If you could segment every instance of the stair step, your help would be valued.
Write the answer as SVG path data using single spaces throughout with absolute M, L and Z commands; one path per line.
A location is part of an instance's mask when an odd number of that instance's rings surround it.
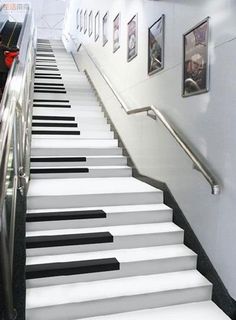
M 71 116 L 49 116 L 37 115 L 33 115 L 32 119 L 35 120 L 42 120 L 47 121 L 51 120 L 58 121 L 75 121 L 75 117 Z
M 147 309 L 139 311 L 127 312 L 114 314 L 110 314 L 105 316 L 92 317 L 80 320 L 155 320 L 159 319 L 164 320 L 198 320 L 202 319 L 207 320 L 230 320 L 230 318 L 219 308 L 211 301 L 202 301 L 204 302 L 199 302 L 183 304 L 171 306 L 166 307 L 158 308 Z
M 121 155 L 122 149 L 118 147 L 118 142 L 114 139 L 107 139 L 99 140 L 91 139 L 93 140 L 85 139 L 67 139 L 64 138 L 60 139 L 32 139 L 31 150 L 31 156 L 39 156 L 44 155 L 51 156 L 55 156 L 59 154 L 65 156 L 82 156 L 111 155 Z
M 51 264 L 72 262 L 110 259 L 115 257 L 120 265 L 120 269 L 109 273 L 105 272 L 97 274 L 67 274 L 67 277 L 60 277 L 59 274 L 56 278 L 48 276 L 43 279 L 32 279 L 27 282 L 27 288 L 34 287 L 63 284 L 72 283 L 83 281 L 90 281 L 141 275 L 173 272 L 187 270 L 192 270 L 196 268 L 196 254 L 182 244 L 178 245 L 167 245 L 163 246 L 115 250 L 110 250 L 91 252 L 87 252 L 72 254 L 64 254 L 29 257 L 27 258 L 26 262 L 27 266 L 46 264 Z
M 32 139 L 41 139 L 45 140 L 50 139 L 59 139 L 63 138 L 72 139 L 77 139 L 81 140 L 86 139 L 96 139 L 94 140 L 103 139 L 112 139 L 114 138 L 114 134 L 111 130 L 110 132 L 106 126 L 105 126 L 98 131 L 94 130 L 82 130 L 82 132 L 79 124 L 79 128 L 72 129 L 69 127 L 56 128 L 52 127 L 43 128 L 39 127 L 34 127 L 32 131 L 33 137 L 32 135 Z
M 68 103 L 71 101 L 63 99 L 58 100 L 54 99 L 35 99 L 34 97 L 33 101 L 34 103 L 36 102 L 51 103 L 56 103 L 54 102 L 63 103 Z
M 32 125 L 32 127 L 78 127 L 78 124 L 77 123 L 65 122 L 64 123 L 60 122 L 59 123 L 57 122 L 33 122 Z
M 205 301 L 211 299 L 212 286 L 205 278 L 196 271 L 191 270 L 171 273 L 122 278 L 96 281 L 84 282 L 62 285 L 37 288 L 29 288 L 26 292 L 26 307 L 27 319 L 32 319 L 36 320 L 43 319 L 53 319 L 62 320 L 66 319 L 69 313 L 71 319 L 75 318 L 79 319 L 91 316 L 117 313 L 121 311 L 126 312 L 149 308 L 161 307 L 185 303 Z
M 27 236 L 26 239 L 26 247 L 27 249 L 59 247 L 66 246 L 71 246 L 91 244 L 96 244 L 100 243 L 113 242 L 113 236 L 109 233 L 111 232 L 93 232 L 91 233 L 77 233 L 67 234 L 51 235 L 31 236 Z
M 85 210 L 81 211 L 68 211 L 50 212 L 50 211 L 34 213 L 27 213 L 26 218 L 26 222 L 38 222 L 47 221 L 45 222 L 52 221 L 59 221 L 79 219 L 95 219 L 106 218 L 106 213 L 102 210 Z
M 52 93 L 56 94 L 54 93 L 59 94 L 65 94 L 68 93 L 64 90 L 59 90 L 61 91 L 57 90 L 46 90 L 34 89 L 34 93 Z
M 171 222 L 166 222 L 162 223 L 143 224 L 129 225 L 110 226 L 90 228 L 66 229 L 34 231 L 27 231 L 26 236 L 37 243 L 39 243 L 37 247 L 29 244 L 27 246 L 27 256 L 33 256 L 70 253 L 83 252 L 128 248 L 144 247 L 164 245 L 179 244 L 183 243 L 183 230 Z M 67 237 L 71 238 L 85 234 L 102 234 L 104 233 L 108 233 L 114 237 L 114 242 L 110 243 L 99 243 L 93 242 L 93 245 L 90 244 L 81 246 L 80 243 L 76 243 L 71 240 L 71 245 L 67 242 L 63 242 L 63 237 Z M 58 246 L 47 246 L 43 244 L 46 243 L 51 239 L 52 243 L 54 243 L 54 237 L 57 241 Z
M 33 279 L 38 278 L 36 279 L 51 277 L 55 277 L 76 275 L 94 273 L 109 271 L 119 270 L 119 263 L 116 258 L 112 258 L 91 260 L 77 261 L 64 262 L 54 263 L 49 263 L 34 265 L 26 265 L 26 279 Z
M 93 219 L 78 220 L 44 221 L 33 222 L 33 217 L 31 222 L 27 222 L 26 227 L 26 231 L 31 231 L 64 229 L 98 227 L 102 227 L 111 225 L 142 224 L 164 222 L 172 222 L 172 209 L 163 204 L 147 204 L 145 205 L 112 206 L 96 207 L 88 207 L 83 209 L 84 213 L 89 213 L 89 211 L 98 211 L 103 210 L 106 214 L 106 219 L 95 218 Z M 32 217 L 35 214 L 44 214 L 48 214 L 53 213 L 58 214 L 62 211 L 59 209 L 38 209 L 34 210 L 27 210 L 26 220 L 29 213 Z M 66 208 L 64 213 L 70 215 L 70 212 L 79 211 L 83 210 L 80 208 Z
M 47 167 L 54 166 L 52 167 L 63 166 L 67 167 L 70 166 L 122 166 L 127 165 L 127 158 L 124 156 L 99 156 L 77 157 L 62 157 L 58 156 L 56 157 L 31 157 L 31 168 L 36 167 Z
M 104 177 L 127 177 L 132 175 L 132 169 L 127 166 L 90 166 L 88 167 L 35 167 L 30 169 L 30 173 L 31 179 L 46 179 L 61 178 L 59 179 L 68 178 L 73 178 Z
M 33 179 L 30 184 L 27 195 L 28 209 L 43 209 L 88 207 L 91 203 L 95 206 L 130 205 L 137 204 L 142 204 L 163 203 L 163 192 L 147 184 L 131 177 L 115 177 L 113 178 L 90 178 L 58 179 Z
M 35 108 L 71 108 L 71 105 L 65 104 L 44 104 L 34 103 L 33 106 Z
M 33 129 L 32 132 L 33 135 L 64 135 L 62 136 L 67 135 L 80 135 L 80 131 L 78 130 L 53 130 L 55 129 L 47 130 L 41 130 Z

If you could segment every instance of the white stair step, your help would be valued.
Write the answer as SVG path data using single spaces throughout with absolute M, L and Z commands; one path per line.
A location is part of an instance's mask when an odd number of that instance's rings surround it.
M 181 244 L 179 245 L 162 246 L 119 250 L 111 250 L 60 255 L 29 257 L 26 260 L 26 265 L 36 265 L 54 263 L 62 263 L 75 261 L 97 260 L 101 259 L 116 258 L 120 265 L 120 269 L 114 271 L 96 272 L 81 274 L 66 276 L 60 276 L 40 278 L 36 278 L 27 280 L 27 287 L 35 287 L 71 283 L 75 282 L 107 279 L 141 275 L 163 273 L 196 269 L 196 254 L 185 246 Z
M 31 169 L 31 173 L 30 175 L 31 179 L 48 179 L 61 178 L 59 179 L 73 178 L 106 177 L 132 177 L 132 171 L 131 167 L 125 166 L 91 166 L 83 167 L 77 166 L 69 167 L 60 167 L 35 167 Z M 88 168 L 88 172 L 84 172 L 84 170 Z M 78 172 L 82 170 L 83 172 Z
M 211 301 L 204 301 L 202 302 L 191 303 L 185 304 L 175 305 L 166 307 L 158 308 L 147 309 L 139 311 L 127 312 L 114 314 L 110 314 L 105 316 L 91 317 L 85 319 L 88 320 L 155 320 L 159 319 L 164 320 L 210 320 L 229 320 L 230 318 L 219 308 Z
M 79 122 L 85 118 L 104 118 L 104 113 L 99 110 L 100 109 L 93 111 L 88 110 L 84 110 L 76 111 L 71 108 L 66 108 L 48 107 L 34 107 L 33 114 L 33 115 L 56 116 L 54 115 L 61 116 L 65 115 L 72 116 L 76 116 Z M 43 104 L 48 105 L 53 105 L 53 103 L 47 104 L 49 103 L 43 103 Z M 41 102 L 35 102 L 35 104 L 42 104 Z M 57 104 L 64 104 L 62 103 L 56 102 L 54 103 Z M 66 105 L 71 104 L 69 103 L 64 103 Z
M 31 168 L 38 167 L 46 167 L 51 166 L 55 167 L 66 166 L 64 167 L 77 166 L 81 167 L 88 166 L 116 166 L 127 165 L 127 158 L 124 156 L 89 156 L 84 159 L 84 161 L 74 161 L 73 159 L 77 160 L 77 157 L 68 157 L 65 162 L 64 160 L 63 162 L 63 157 L 58 156 L 54 157 L 44 157 L 40 156 L 42 157 L 32 157 L 31 159 L 37 160 L 37 162 L 35 161 L 31 161 Z M 61 161 L 56 161 L 57 159 Z
M 86 207 L 91 206 L 91 202 L 95 206 L 127 205 L 138 204 L 142 204 L 163 203 L 163 192 L 143 182 L 131 177 L 124 177 L 120 178 L 116 177 L 114 178 L 60 179 L 35 179 L 31 181 L 28 191 L 28 209 L 34 209 L 65 208 Z
M 70 284 L 27 289 L 26 294 L 26 304 L 27 314 L 26 319 L 40 320 L 38 319 L 49 320 L 55 319 L 59 320 L 81 318 L 98 315 L 102 315 L 116 313 L 122 311 L 124 312 L 138 310 L 146 308 L 162 307 L 167 306 L 192 302 L 199 302 L 211 299 L 211 284 L 200 274 L 196 271 L 183 271 L 179 272 L 135 277 L 77 283 Z
M 64 139 L 70 140 L 71 139 L 83 140 L 90 139 L 90 140 L 95 139 L 95 140 L 102 139 L 114 139 L 114 133 L 110 131 L 106 130 L 94 131 L 82 130 L 82 132 L 80 128 L 64 128 L 56 127 L 50 128 L 34 127 L 33 129 L 32 140 L 36 140 L 41 139 L 39 140 L 50 139 L 55 139 L 59 140 Z M 37 134 L 37 132 L 39 133 L 41 134 Z
M 91 210 L 103 210 L 106 214 L 106 219 L 85 219 L 71 220 L 53 221 L 49 221 L 27 222 L 26 226 L 26 230 L 29 231 L 50 230 L 72 228 L 78 228 L 101 227 L 112 225 L 138 224 L 143 223 L 171 222 L 172 220 L 172 209 L 163 204 L 147 204 L 145 205 L 114 206 L 97 207 L 75 208 L 62 210 L 60 209 L 49 209 L 31 210 L 27 210 L 27 214 L 47 213 L 54 212 L 62 212 L 81 211 L 85 212 Z
M 50 247 L 50 246 L 27 248 L 27 255 L 30 256 L 49 255 L 54 254 L 70 253 L 91 251 L 110 250 L 115 249 L 130 248 L 145 247 L 162 245 L 179 244 L 183 243 L 183 230 L 173 223 L 171 222 L 166 222 L 164 223 L 140 224 L 132 225 L 110 226 L 91 228 L 64 229 L 54 230 L 50 230 L 30 231 L 26 233 L 26 237 L 34 237 L 72 235 L 82 234 L 86 237 L 86 234 L 94 234 L 108 232 L 113 236 L 113 241 L 102 243 L 94 243 L 79 245 L 61 245 Z
M 31 156 L 40 155 L 52 155 L 52 156 L 60 154 L 61 155 L 71 155 L 86 156 L 90 155 L 94 156 L 99 155 L 121 155 L 122 149 L 118 147 L 118 141 L 113 139 L 93 140 L 86 139 L 86 140 L 73 139 L 67 140 L 69 139 L 32 139 L 31 150 Z

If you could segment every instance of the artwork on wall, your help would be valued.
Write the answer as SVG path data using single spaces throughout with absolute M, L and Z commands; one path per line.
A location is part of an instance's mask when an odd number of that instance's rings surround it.
M 164 16 L 163 14 L 148 30 L 148 74 L 150 75 L 155 73 L 163 69 L 164 67 Z
M 132 60 L 133 58 L 137 56 L 137 26 L 138 28 L 137 21 L 137 13 L 128 23 L 128 34 L 127 53 L 127 58 L 128 62 Z
M 202 93 L 209 91 L 209 64 L 208 49 L 209 27 L 209 18 L 206 19 L 194 27 L 183 35 L 183 51 L 184 49 L 183 58 L 183 87 L 182 94 L 184 97 Z
M 100 31 L 100 14 L 98 11 L 95 17 L 95 40 L 96 42 L 99 37 Z
M 76 28 L 79 29 L 79 11 L 81 10 L 77 9 L 76 16 Z
M 84 13 L 84 35 L 87 31 L 87 9 Z
M 108 12 L 104 15 L 103 20 L 103 46 L 105 46 L 105 45 L 108 41 Z
M 120 12 L 115 18 L 113 21 L 113 52 L 116 52 L 120 47 Z
M 90 11 L 89 18 L 89 29 L 88 33 L 89 31 L 89 36 L 91 36 L 93 31 L 93 13 L 94 12 Z
M 82 16 L 83 18 L 83 10 L 81 10 L 80 13 L 80 31 L 82 31 L 83 27 L 83 21 Z

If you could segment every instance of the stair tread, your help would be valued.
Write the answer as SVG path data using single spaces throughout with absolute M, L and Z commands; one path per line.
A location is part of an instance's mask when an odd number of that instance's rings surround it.
M 52 139 L 50 136 L 50 139 L 32 139 L 32 143 L 31 147 L 32 149 L 41 148 L 51 148 L 55 149 L 74 148 L 103 148 L 118 147 L 118 141 L 115 139 L 85 139 L 87 140 L 79 139 L 67 139 L 63 138 L 59 139 Z
M 133 212 L 143 211 L 147 210 L 150 211 L 163 210 L 167 210 L 167 211 L 171 210 L 169 207 L 164 204 L 160 203 L 162 204 L 155 204 L 135 205 L 129 205 L 109 206 L 96 207 L 76 208 L 71 208 L 63 209 L 63 211 L 67 210 L 68 212 L 78 210 L 84 210 L 82 211 L 91 210 L 103 210 L 107 213 L 112 213 Z M 27 210 L 27 213 L 31 213 L 50 212 L 56 212 L 56 211 L 60 212 L 62 210 L 57 208 L 58 209 L 37 209 Z
M 105 316 L 91 317 L 84 319 L 85 318 L 79 320 L 155 320 L 159 319 L 164 320 L 198 320 L 202 319 L 207 320 L 229 320 L 230 318 L 219 308 L 211 301 L 202 301 L 204 302 L 199 302 L 183 304 L 165 307 L 158 308 L 148 309 L 137 311 L 106 315 Z
M 30 288 L 26 290 L 26 308 L 30 309 L 48 306 L 75 303 L 79 303 L 121 297 L 140 295 L 158 292 L 163 292 L 198 287 L 211 287 L 211 283 L 196 270 L 189 270 L 187 271 L 176 272 L 170 273 L 153 275 L 129 277 L 113 279 L 84 282 L 62 285 L 49 286 L 41 288 Z
M 76 261 L 90 260 L 97 259 L 104 259 L 114 257 L 116 257 L 120 263 L 125 263 L 141 261 L 150 260 L 165 259 L 179 257 L 188 256 L 192 256 L 196 257 L 196 254 L 189 248 L 182 244 L 176 244 L 178 245 L 173 245 L 157 246 L 141 248 L 122 249 L 108 250 L 89 252 L 83 252 L 71 254 L 59 254 L 39 256 L 26 257 L 26 265 L 63 262 Z
M 50 230 L 46 230 L 32 231 L 26 232 L 26 236 L 38 237 L 39 236 L 47 236 L 73 234 L 91 233 L 102 232 L 110 232 L 114 236 L 125 236 L 129 235 L 150 234 L 178 232 L 183 232 L 182 229 L 172 222 L 163 222 L 161 223 L 152 223 L 131 225 L 109 226 L 102 227 L 82 228 L 77 228 Z
M 91 169 L 101 170 L 104 169 L 130 169 L 131 171 L 131 167 L 130 167 L 126 165 L 108 165 L 106 166 L 86 166 L 86 168 Z M 31 168 L 35 170 L 40 169 L 66 169 L 71 168 L 71 169 L 75 168 L 80 168 L 82 167 L 78 165 L 76 166 L 69 166 L 71 167 L 63 166 L 56 166 L 58 167 L 52 166 L 43 166 L 33 167 Z
M 89 178 L 59 179 L 35 179 L 31 181 L 28 192 L 28 197 L 34 196 L 51 195 L 65 195 L 96 194 L 133 193 L 140 193 L 152 192 L 162 194 L 162 191 L 132 177 L 116 177 L 114 178 Z

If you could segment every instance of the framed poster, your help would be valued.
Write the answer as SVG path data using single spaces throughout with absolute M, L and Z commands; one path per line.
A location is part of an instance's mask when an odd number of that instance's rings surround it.
M 117 51 L 120 47 L 120 12 L 115 18 L 113 21 L 113 53 Z
M 148 74 L 150 75 L 155 73 L 158 72 L 164 68 L 164 21 L 165 17 L 163 14 L 148 30 Z
M 87 31 L 87 10 L 85 10 L 84 15 L 84 35 Z
M 79 29 L 79 11 L 81 10 L 77 9 L 76 14 L 76 28 Z
M 105 45 L 108 41 L 108 12 L 104 15 L 103 20 L 103 46 L 105 46 Z
M 93 13 L 94 12 L 90 11 L 89 18 L 89 29 L 88 33 L 89 31 L 89 36 L 91 36 L 93 31 Z
M 128 63 L 130 61 L 137 56 L 137 20 L 137 13 L 128 23 L 128 32 L 127 55 L 127 59 Z
M 83 10 L 81 10 L 80 13 L 80 31 L 82 31 L 83 27 L 83 20 L 82 22 L 83 18 L 82 20 L 83 14 Z
M 208 51 L 209 29 L 209 18 L 206 18 L 186 33 L 183 36 L 183 77 L 182 96 L 185 97 L 202 93 L 209 91 L 209 58 Z
M 98 11 L 95 17 L 95 41 L 97 41 L 99 37 L 100 33 L 100 14 Z

